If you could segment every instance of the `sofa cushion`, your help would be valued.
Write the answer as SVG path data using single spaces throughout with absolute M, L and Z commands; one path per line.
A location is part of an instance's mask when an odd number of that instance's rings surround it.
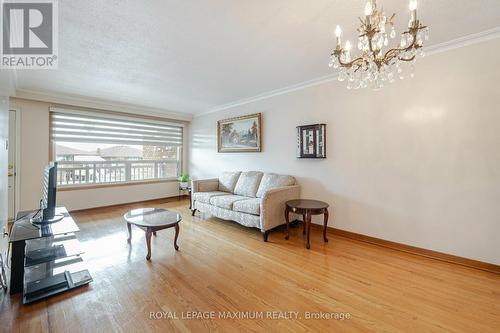
M 260 215 L 260 210 L 261 198 L 251 198 L 249 199 L 237 201 L 233 203 L 233 210 L 239 212 L 256 215 Z
M 235 189 L 236 184 L 241 173 L 242 172 L 224 172 L 219 178 L 219 188 L 218 186 L 219 191 L 221 191 L 233 193 Z
M 272 173 L 265 173 L 262 178 L 260 185 L 256 194 L 256 196 L 260 198 L 263 197 L 264 193 L 271 189 L 284 186 L 288 186 L 295 185 L 296 182 L 294 177 L 286 175 L 280 175 Z
M 248 199 L 248 197 L 241 196 L 235 195 L 224 195 L 222 196 L 214 196 L 210 198 L 210 204 L 220 208 L 231 210 L 233 209 L 233 204 L 238 201 Z
M 228 194 L 230 193 L 219 191 L 216 191 L 212 192 L 196 192 L 192 194 L 193 200 L 205 203 L 210 204 L 210 198 L 217 196 L 229 195 Z
M 250 197 L 255 197 L 263 174 L 262 172 L 254 171 L 250 171 L 246 172 L 242 172 L 237 182 L 234 190 L 234 194 Z

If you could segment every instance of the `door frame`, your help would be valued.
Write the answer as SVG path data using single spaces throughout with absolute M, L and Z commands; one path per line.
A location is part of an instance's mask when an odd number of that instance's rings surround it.
M 14 208 L 14 219 L 20 209 L 20 177 L 21 155 L 20 151 L 21 147 L 21 108 L 17 107 L 13 107 L 9 106 L 7 111 L 14 111 L 16 114 L 16 133 L 15 156 L 15 192 L 14 201 L 15 199 Z M 8 222 L 13 222 L 12 220 Z

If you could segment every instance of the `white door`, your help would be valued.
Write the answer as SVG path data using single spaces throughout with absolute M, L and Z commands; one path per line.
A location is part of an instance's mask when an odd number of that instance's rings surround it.
M 16 211 L 16 205 L 15 201 L 16 195 L 16 187 L 15 189 L 16 181 L 16 111 L 10 110 L 9 113 L 9 133 L 8 156 L 8 217 L 10 221 L 14 220 Z

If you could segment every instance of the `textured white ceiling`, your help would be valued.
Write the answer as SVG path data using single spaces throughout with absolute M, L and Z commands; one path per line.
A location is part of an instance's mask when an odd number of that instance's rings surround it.
M 363 12 L 365 0 L 137 0 L 59 0 L 59 70 L 26 70 L 17 72 L 17 89 L 74 95 L 151 107 L 178 112 L 197 114 L 224 104 L 330 74 L 327 64 L 330 51 L 334 44 L 333 33 L 336 24 L 341 24 L 347 38 L 354 39 L 358 16 Z M 419 0 L 419 18 L 431 27 L 431 39 L 428 46 L 500 26 L 500 0 Z M 397 12 L 398 31 L 408 23 L 407 0 L 385 0 L 379 2 L 389 12 Z

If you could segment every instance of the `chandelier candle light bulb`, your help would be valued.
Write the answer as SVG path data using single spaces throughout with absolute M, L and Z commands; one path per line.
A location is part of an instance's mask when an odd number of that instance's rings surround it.
M 335 33 L 337 41 L 337 46 L 340 46 L 341 45 L 341 41 L 340 39 L 342 31 L 340 26 L 338 25 L 337 24 L 335 31 Z
M 370 17 L 372 14 L 373 10 L 371 2 L 370 1 L 366 3 L 364 13 L 366 18 L 367 24 L 370 24 Z
M 416 21 L 416 16 L 417 4 L 417 0 L 410 0 L 409 7 L 409 8 L 411 12 L 411 21 L 414 22 Z
M 351 48 L 351 44 L 349 40 L 347 40 L 345 46 L 345 61 L 350 61 L 351 59 L 350 52 Z
M 397 46 L 389 47 L 389 36 L 392 40 L 397 36 L 394 27 L 394 20 L 395 14 L 387 17 L 383 11 L 378 9 L 376 0 L 371 0 L 366 3 L 364 12 L 366 20 L 360 19 L 361 23 L 358 29 L 358 48 L 361 54 L 351 60 L 351 44 L 348 40 L 343 48 L 340 38 L 341 28 L 337 25 L 335 31 L 337 42 L 336 47 L 330 56 L 330 67 L 339 68 L 339 81 L 348 80 L 348 88 L 357 89 L 367 87 L 370 83 L 377 89 L 383 88 L 385 81 L 393 82 L 393 66 L 397 67 L 401 77 L 400 66 L 405 63 L 414 62 L 417 56 L 423 56 L 423 39 L 428 40 L 428 27 L 422 25 L 417 18 L 417 0 L 409 0 L 409 6 L 411 19 L 408 26 L 408 30 L 403 32 Z

